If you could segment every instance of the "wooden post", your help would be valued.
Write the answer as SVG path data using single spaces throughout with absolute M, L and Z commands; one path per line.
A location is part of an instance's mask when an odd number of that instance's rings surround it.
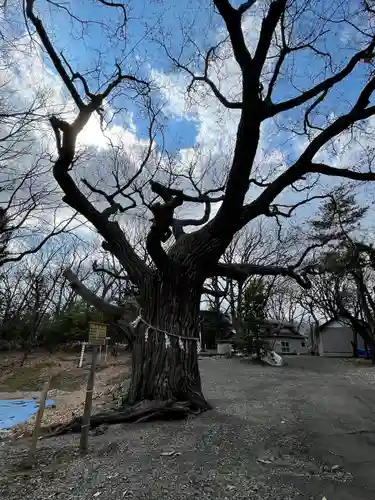
M 80 448 L 81 453 L 86 453 L 88 449 L 88 436 L 90 428 L 90 423 L 92 404 L 94 385 L 95 374 L 97 353 L 97 346 L 92 344 L 92 360 L 91 365 L 90 372 L 87 384 L 84 412 L 81 429 Z
M 104 360 L 105 364 L 107 364 L 108 350 L 108 345 L 109 337 L 106 337 L 105 350 L 105 356 Z
M 35 464 L 37 443 L 39 436 L 42 418 L 44 412 L 46 399 L 50 384 L 51 378 L 50 375 L 48 379 L 45 383 L 42 391 L 40 396 L 39 407 L 36 416 L 35 424 L 32 439 L 31 445 L 29 451 L 27 462 L 27 466 L 31 467 Z
M 80 355 L 79 367 L 80 369 L 83 365 L 84 354 L 85 352 L 86 342 L 82 342 L 81 354 Z

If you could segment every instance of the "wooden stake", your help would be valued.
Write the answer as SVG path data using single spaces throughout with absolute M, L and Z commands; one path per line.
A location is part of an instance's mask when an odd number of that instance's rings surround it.
M 27 463 L 28 466 L 31 467 L 35 464 L 37 443 L 39 436 L 42 419 L 45 407 L 45 404 L 51 380 L 51 375 L 45 383 L 42 391 L 40 396 L 39 407 L 36 416 L 34 430 L 33 432 L 31 445 L 29 451 Z
M 97 346 L 92 344 L 92 360 L 91 365 L 90 372 L 87 385 L 84 412 L 81 429 L 80 448 L 81 453 L 87 453 L 88 447 L 88 436 L 90 428 L 90 423 L 91 415 L 94 384 L 96 364 L 97 354 Z
M 85 352 L 86 342 L 82 342 L 82 346 L 81 351 L 79 363 L 78 367 L 81 368 L 83 365 L 84 354 Z

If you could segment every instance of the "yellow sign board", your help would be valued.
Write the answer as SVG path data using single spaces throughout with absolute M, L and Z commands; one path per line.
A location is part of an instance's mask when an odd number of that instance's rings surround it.
M 103 323 L 91 322 L 89 322 L 89 344 L 94 345 L 105 345 L 106 341 L 107 333 L 107 325 Z

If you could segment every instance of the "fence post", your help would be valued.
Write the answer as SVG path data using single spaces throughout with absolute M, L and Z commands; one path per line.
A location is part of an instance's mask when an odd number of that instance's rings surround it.
M 92 344 L 92 360 L 91 365 L 90 372 L 87 384 L 85 404 L 83 417 L 81 429 L 80 448 L 81 453 L 86 453 L 88 449 L 88 436 L 90 428 L 90 423 L 91 415 L 94 384 L 96 364 L 97 352 L 97 346 Z
M 33 433 L 32 440 L 28 455 L 27 466 L 31 467 L 35 464 L 37 443 L 39 436 L 42 418 L 44 412 L 46 399 L 50 384 L 51 378 L 51 374 L 48 379 L 45 383 L 42 391 L 40 396 L 39 407 L 36 416 L 35 424 Z
M 86 345 L 86 342 L 82 342 L 82 346 L 81 351 L 79 363 L 78 367 L 81 368 L 83 365 L 84 354 Z

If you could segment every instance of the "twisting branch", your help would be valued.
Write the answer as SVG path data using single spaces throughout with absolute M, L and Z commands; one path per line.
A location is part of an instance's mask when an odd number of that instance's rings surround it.
M 171 227 L 173 223 L 173 215 L 174 211 L 177 207 L 182 205 L 183 201 L 182 196 L 178 194 L 168 201 L 164 203 L 155 203 L 150 207 L 153 214 L 153 222 L 147 237 L 147 250 L 160 272 L 166 277 L 171 275 L 174 271 L 174 267 L 172 262 L 163 248 L 161 244 L 166 242 L 172 234 Z
M 124 19 L 124 24 L 127 20 L 127 15 L 125 6 L 123 3 L 105 0 L 96 0 L 100 3 L 106 6 L 111 7 L 119 8 L 122 10 Z
M 144 262 L 138 257 L 122 231 L 118 223 L 108 220 L 108 212 L 99 212 L 80 190 L 69 173 L 74 157 L 77 137 L 86 125 L 94 112 L 100 111 L 103 101 L 116 86 L 126 79 L 135 82 L 144 84 L 147 88 L 148 83 L 131 76 L 123 76 L 120 67 L 117 67 L 118 71 L 117 78 L 109 83 L 105 91 L 100 94 L 92 95 L 91 100 L 88 104 L 83 103 L 70 79 L 48 37 L 40 19 L 35 16 L 33 12 L 34 0 L 27 0 L 26 15 L 34 25 L 45 48 L 61 77 L 79 108 L 79 112 L 75 120 L 71 124 L 54 116 L 49 119 L 55 134 L 57 144 L 58 156 L 53 168 L 54 177 L 65 194 L 63 201 L 85 217 L 96 229 L 105 240 L 102 245 L 104 249 L 111 251 L 117 258 L 123 267 L 127 270 L 132 281 L 136 283 L 141 283 L 146 273 L 151 272 Z
M 158 182 L 152 180 L 150 183 L 152 191 L 160 196 L 166 204 L 169 202 L 175 197 L 179 197 L 182 202 L 205 203 L 205 212 L 201 219 L 177 219 L 173 218 L 171 224 L 172 231 L 176 240 L 185 234 L 183 228 L 187 226 L 199 226 L 208 222 L 211 211 L 211 204 L 219 202 L 224 199 L 224 195 L 214 197 L 210 197 L 207 193 L 219 191 L 221 190 L 221 188 L 210 190 L 205 193 L 200 193 L 196 196 L 186 195 L 182 190 L 174 189 L 173 188 L 164 186 Z
M 101 189 L 95 187 L 87 180 L 83 178 L 82 180 L 81 178 L 82 183 L 87 187 L 93 192 L 102 196 L 107 200 L 110 205 L 110 207 L 109 207 L 103 211 L 103 215 L 105 213 L 107 217 L 110 215 L 117 213 L 118 211 L 122 213 L 125 212 L 125 208 L 122 207 L 119 203 L 115 202 L 111 196 L 106 193 Z
M 267 15 L 262 22 L 258 44 L 255 53 L 253 61 L 253 78 L 259 80 L 271 43 L 277 24 L 278 24 L 286 5 L 287 0 L 275 0 L 271 2 Z
M 79 110 L 85 106 L 81 98 L 72 81 L 69 77 L 57 53 L 54 48 L 46 31 L 40 19 L 34 14 L 33 9 L 36 0 L 26 0 L 26 15 L 35 28 L 43 45 L 45 48 L 62 80 L 70 93 Z
M 323 128 L 315 126 L 313 126 L 310 122 L 310 113 L 324 100 L 328 93 L 328 90 L 324 90 L 321 94 L 307 109 L 305 113 L 304 120 L 304 131 L 307 136 L 308 132 L 307 130 L 308 126 L 309 128 L 322 131 L 324 129 Z
M 230 37 L 235 59 L 243 71 L 248 71 L 250 67 L 252 60 L 251 56 L 246 44 L 241 24 L 241 20 L 243 12 L 233 8 L 228 0 L 214 0 L 214 3 L 225 23 Z
M 265 108 L 265 118 L 269 118 L 275 115 L 301 105 L 312 99 L 322 93 L 328 92 L 333 87 L 345 79 L 353 70 L 358 63 L 373 54 L 375 47 L 375 39 L 373 39 L 369 45 L 364 49 L 358 52 L 352 57 L 344 68 L 339 72 L 316 85 L 310 89 L 302 93 L 296 97 L 280 103 L 270 105 Z
M 320 242 L 315 243 L 305 248 L 300 257 L 296 263 L 290 266 L 293 269 L 301 268 L 300 267 L 307 256 L 310 252 L 318 248 L 322 248 L 333 238 L 329 236 L 330 237 L 322 238 Z M 314 264 L 312 265 L 308 265 L 304 267 L 304 272 L 310 274 L 320 274 L 320 269 L 319 265 Z
M 97 261 L 93 261 L 92 267 L 93 271 L 97 272 L 101 272 L 106 274 L 114 278 L 119 280 L 130 281 L 130 279 L 128 275 L 123 275 L 118 272 L 115 272 L 103 267 L 98 266 Z
M 241 16 L 248 10 L 256 3 L 256 0 L 249 0 L 245 2 L 238 7 L 237 10 Z
M 199 219 L 173 219 L 172 223 L 172 227 L 173 233 L 176 239 L 176 240 L 185 234 L 183 228 L 187 226 L 199 226 L 204 224 L 209 221 L 211 210 L 211 202 L 206 200 L 205 205 L 205 211 L 203 216 Z
M 65 270 L 63 274 L 65 278 L 69 281 L 71 288 L 86 301 L 102 312 L 109 315 L 115 319 L 119 319 L 123 316 L 124 312 L 123 308 L 114 305 L 107 302 L 96 295 L 85 286 L 74 273 L 70 270 Z
M 340 168 L 332 167 L 322 163 L 312 163 L 310 168 L 310 172 L 317 173 L 330 176 L 348 178 L 353 180 L 364 181 L 375 181 L 375 172 L 357 172 L 350 169 L 344 168 Z
M 204 70 L 203 75 L 197 75 L 189 69 L 189 67 L 183 64 L 169 53 L 169 52 L 164 45 L 164 49 L 167 55 L 175 65 L 177 68 L 181 69 L 190 75 L 191 79 L 190 83 L 187 88 L 187 92 L 190 93 L 191 90 L 196 82 L 202 82 L 207 84 L 211 89 L 213 93 L 222 105 L 229 109 L 242 109 L 242 102 L 233 102 L 228 100 L 221 92 L 216 84 L 211 79 L 208 74 L 209 69 L 210 59 L 214 54 L 216 49 L 224 42 L 219 42 L 218 44 L 212 47 L 208 50 L 206 55 L 204 59 Z
M 150 184 L 151 188 L 154 193 L 159 195 L 164 201 L 170 201 L 173 196 L 180 196 L 183 202 L 190 202 L 203 203 L 207 201 L 214 203 L 222 201 L 223 195 L 215 197 L 209 197 L 208 193 L 216 192 L 222 190 L 222 188 L 213 189 L 201 194 L 197 196 L 193 196 L 185 194 L 182 190 L 172 188 L 164 186 L 160 183 L 156 181 L 151 181 Z
M 107 98 L 114 89 L 120 84 L 125 81 L 129 81 L 141 85 L 145 92 L 149 93 L 150 89 L 150 84 L 146 81 L 138 78 L 133 75 L 126 74 L 126 75 L 122 74 L 122 70 L 119 64 L 116 64 L 116 68 L 117 70 L 113 79 L 107 86 L 103 92 L 99 94 L 102 101 Z
M 314 200 L 321 199 L 332 198 L 332 194 L 327 194 L 323 195 L 317 195 L 310 197 L 308 197 L 298 202 L 293 205 L 283 205 L 285 204 L 270 205 L 269 211 L 266 215 L 270 217 L 279 216 L 287 217 L 287 218 L 291 217 L 294 211 L 298 208 Z M 285 212 L 280 210 L 279 207 L 287 209 Z
M 311 284 L 307 277 L 299 274 L 292 268 L 273 265 L 234 264 L 228 264 L 220 263 L 212 269 L 212 276 L 220 276 L 225 277 L 243 282 L 251 275 L 274 276 L 279 276 L 290 277 L 296 280 L 297 283 L 304 288 L 310 288 Z
M 71 73 L 71 80 L 73 83 L 76 79 L 77 80 L 81 81 L 82 84 L 85 92 L 87 96 L 91 99 L 93 95 L 90 91 L 87 81 L 80 72 L 75 72 L 65 57 L 62 51 L 61 51 L 60 55 L 66 65 Z

